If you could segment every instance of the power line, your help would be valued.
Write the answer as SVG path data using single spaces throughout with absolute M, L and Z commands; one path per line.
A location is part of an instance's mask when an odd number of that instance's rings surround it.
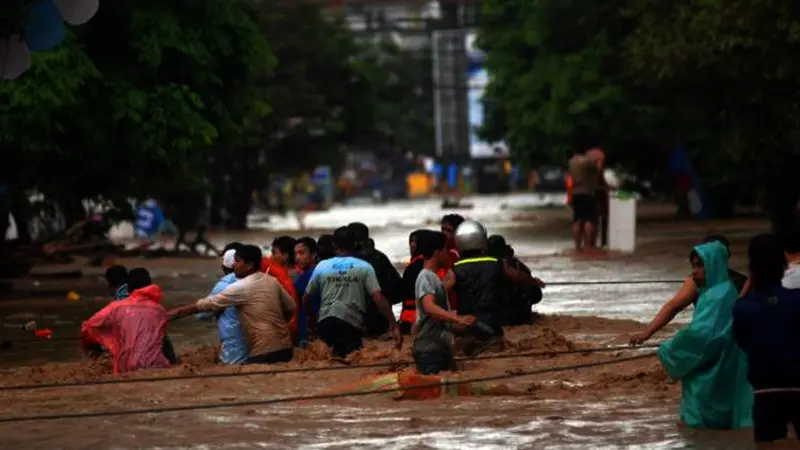
M 91 386 L 186 380 L 221 378 L 231 378 L 262 375 L 274 375 L 294 373 L 320 372 L 350 370 L 383 368 L 401 365 L 411 365 L 414 361 L 395 361 L 358 365 L 309 368 L 300 368 L 256 371 L 248 372 L 222 373 L 178 376 L 118 379 L 62 383 L 33 384 L 15 385 L 0 387 L 0 391 L 31 390 L 53 388 L 84 387 Z M 503 359 L 511 359 L 527 357 L 541 357 L 588 353 L 598 353 L 630 350 L 634 348 L 626 346 L 617 346 L 613 347 L 598 347 L 582 349 L 527 352 L 523 353 L 500 355 L 489 355 L 466 358 L 457 358 L 456 362 L 462 362 Z M 637 346 L 635 349 L 657 348 L 657 344 Z
M 261 400 L 230 403 L 220 403 L 185 406 L 96 412 L 34 415 L 5 417 L 0 417 L 0 423 L 13 423 L 35 421 L 125 416 L 134 415 L 167 413 L 197 410 L 203 410 L 253 406 L 262 406 L 281 403 L 288 403 L 302 401 L 327 400 L 331 399 L 363 396 L 424 389 L 441 386 L 443 383 L 429 383 L 424 385 L 387 389 L 379 389 L 367 391 L 336 393 L 338 394 L 322 394 L 306 396 L 295 396 L 281 397 Z M 590 368 L 621 363 L 650 358 L 657 354 L 649 353 L 644 355 L 633 356 L 598 362 L 569 365 L 516 373 L 447 381 L 446 385 L 459 385 L 473 383 L 495 381 L 529 376 Z

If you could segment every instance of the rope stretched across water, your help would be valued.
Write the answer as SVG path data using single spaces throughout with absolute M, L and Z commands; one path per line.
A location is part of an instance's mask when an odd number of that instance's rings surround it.
M 349 365 L 326 367 L 315 367 L 266 370 L 248 372 L 222 373 L 176 376 L 137 378 L 130 378 L 64 383 L 31 384 L 4 386 L 0 386 L 0 391 L 25 390 L 76 387 L 169 381 L 220 378 L 230 378 L 263 375 L 274 375 L 283 374 L 367 369 L 382 368 L 413 364 L 413 361 L 394 361 L 359 365 Z M 525 357 L 541 357 L 588 353 L 597 353 L 652 348 L 657 348 L 659 344 L 652 344 L 633 347 L 626 346 L 600 347 L 581 349 L 546 351 L 527 352 L 514 354 L 487 355 L 468 358 L 456 358 L 457 362 L 520 358 Z
M 269 405 L 273 404 L 355 397 L 423 389 L 441 386 L 441 383 L 430 383 L 422 385 L 388 389 L 379 389 L 367 391 L 355 391 L 333 394 L 323 394 L 304 396 L 292 396 L 272 398 L 256 401 L 249 401 L 230 403 L 220 403 L 185 406 L 93 412 L 0 417 L 0 423 L 7 423 L 69 419 L 112 417 L 147 414 L 167 413 L 197 410 L 205 410 L 226 408 Z M 650 358 L 656 355 L 654 352 L 649 354 L 618 358 L 611 360 L 554 367 L 508 374 L 472 378 L 468 379 L 447 381 L 446 385 L 459 385 L 472 383 L 496 381 L 543 374 L 583 369 L 615 364 Z

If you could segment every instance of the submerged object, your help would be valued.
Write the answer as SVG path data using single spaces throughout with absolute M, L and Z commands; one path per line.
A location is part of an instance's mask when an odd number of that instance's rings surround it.
M 455 232 L 455 239 L 457 250 L 461 253 L 468 251 L 483 250 L 487 250 L 488 241 L 487 232 L 484 226 L 478 222 L 473 220 L 467 220 L 458 226 Z
M 336 388 L 325 392 L 324 395 L 372 392 L 384 392 L 388 396 L 396 400 L 429 400 L 447 397 L 474 396 L 496 396 L 511 395 L 513 391 L 505 385 L 476 382 L 454 384 L 449 381 L 456 381 L 455 379 L 437 375 L 423 375 L 410 371 L 380 375 L 360 380 L 355 383 Z

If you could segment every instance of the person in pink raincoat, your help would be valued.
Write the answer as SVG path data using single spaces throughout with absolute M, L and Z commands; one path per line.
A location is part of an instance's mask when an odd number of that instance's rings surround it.
M 141 369 L 170 367 L 170 363 L 163 353 L 163 345 L 167 323 L 166 311 L 161 305 L 163 298 L 163 291 L 158 285 L 147 284 L 143 287 L 133 290 L 137 286 L 130 286 L 132 291 L 127 298 L 112 302 L 83 323 L 81 331 L 82 345 L 84 349 L 89 348 L 94 344 L 99 344 L 113 356 L 113 373 L 117 375 Z

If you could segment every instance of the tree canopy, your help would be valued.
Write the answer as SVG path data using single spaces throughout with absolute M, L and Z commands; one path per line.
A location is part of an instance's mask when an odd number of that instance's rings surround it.
M 684 143 L 719 215 L 729 213 L 734 202 L 753 201 L 758 194 L 774 214 L 785 215 L 796 204 L 800 188 L 789 184 L 787 167 L 798 167 L 797 127 L 798 115 L 797 91 L 791 87 L 799 74 L 793 56 L 798 44 L 800 5 L 788 0 L 745 1 L 657 2 L 642 0 L 615 0 L 594 3 L 571 0 L 484 0 L 478 43 L 487 51 L 491 77 L 487 95 L 495 104 L 496 113 L 481 132 L 490 139 L 507 138 L 517 156 L 529 162 L 563 164 L 571 153 L 598 144 L 606 148 L 609 158 L 643 176 L 658 176 L 666 170 L 666 162 L 654 150 L 680 142 Z
M 122 0 L 102 3 L 99 13 L 86 25 L 70 29 L 67 40 L 53 51 L 35 54 L 32 70 L 16 80 L 0 83 L 0 149 L 4 158 L 0 170 L 0 184 L 7 186 L 14 216 L 25 217 L 29 194 L 35 191 L 59 206 L 70 221 L 86 215 L 81 200 L 100 199 L 126 206 L 126 199 L 154 197 L 176 207 L 179 221 L 193 222 L 210 192 L 216 208 L 227 212 L 211 218 L 237 228 L 245 227 L 253 191 L 267 186 L 269 172 L 311 169 L 319 163 L 337 163 L 341 146 L 351 143 L 366 144 L 420 134 L 404 124 L 422 120 L 412 114 L 395 127 L 390 121 L 411 114 L 398 108 L 417 91 L 413 80 L 400 82 L 391 73 L 408 62 L 408 54 L 394 47 L 358 41 L 340 21 L 326 15 L 320 5 L 309 2 L 222 0 Z

